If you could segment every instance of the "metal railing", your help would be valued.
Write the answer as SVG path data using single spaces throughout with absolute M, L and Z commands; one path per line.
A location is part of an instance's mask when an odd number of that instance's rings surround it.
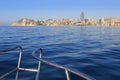
M 66 75 L 67 80 L 70 80 L 70 76 L 69 73 L 75 74 L 76 75 L 86 80 L 96 80 L 92 78 L 87 75 L 84 74 L 79 72 L 79 73 L 64 67 L 53 63 L 47 61 L 42 59 L 42 49 L 41 48 L 36 50 L 33 52 L 32 51 L 32 56 L 39 61 L 38 65 L 38 69 L 34 69 L 22 68 L 20 67 L 21 63 L 22 54 L 23 50 L 21 46 L 19 46 L 9 49 L 4 50 L 0 50 L 0 54 L 3 53 L 15 50 L 19 48 L 20 49 L 18 62 L 17 66 L 18 67 L 8 72 L 1 76 L 0 75 L 0 80 L 4 78 L 12 73 L 16 71 L 16 75 L 15 80 L 18 80 L 18 75 L 20 70 L 24 71 L 35 72 L 37 73 L 36 76 L 35 80 L 39 80 L 40 71 L 41 63 L 44 63 L 51 66 L 64 70 Z M 40 51 L 39 57 L 36 57 L 35 54 L 37 51 Z
M 20 67 L 21 63 L 22 54 L 23 50 L 21 46 L 18 46 L 10 49 L 3 50 L 0 50 L 0 54 L 3 53 L 15 50 L 19 48 L 20 50 L 19 57 L 18 61 L 17 68 L 14 69 L 8 72 L 1 76 L 0 75 L 0 80 L 4 78 L 12 73 L 16 71 L 16 75 L 15 80 L 18 80 L 18 75 L 20 70 L 24 71 L 35 72 L 37 73 L 36 80 L 40 79 L 39 78 L 39 74 L 38 76 L 40 68 L 40 62 L 39 60 L 38 69 L 32 69 L 22 68 Z
M 41 64 L 41 62 L 46 64 L 61 69 L 65 71 L 66 77 L 67 80 L 70 80 L 70 76 L 69 73 L 75 74 L 73 74 L 78 76 L 86 80 L 96 80 L 88 76 L 88 75 L 79 72 L 79 73 L 59 65 L 52 63 L 42 59 L 42 49 L 41 48 L 34 51 L 33 51 L 32 55 L 35 59 L 39 60 Z M 40 51 L 40 56 L 39 57 L 35 56 L 35 53 L 37 53 L 38 51 Z M 39 74 L 38 75 L 40 74 L 40 69 L 39 69 Z M 40 68 L 40 67 L 39 67 Z

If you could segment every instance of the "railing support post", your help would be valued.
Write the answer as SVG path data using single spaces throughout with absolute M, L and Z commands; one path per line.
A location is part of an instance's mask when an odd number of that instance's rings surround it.
M 18 76 L 19 70 L 17 68 L 16 76 L 15 80 L 18 80 Z
M 21 62 L 22 52 L 22 47 L 20 45 L 19 49 L 20 47 L 20 50 L 18 62 L 16 75 L 16 80 L 18 80 L 19 70 Z
M 69 74 L 68 70 L 65 69 L 66 76 L 67 80 L 70 80 Z
M 20 67 L 22 54 L 22 47 L 20 47 L 20 52 L 19 57 L 18 64 L 17 68 L 19 69 Z
M 40 76 L 39 78 L 40 71 L 41 61 L 39 59 L 38 67 L 38 71 L 36 76 L 36 80 L 39 80 Z M 42 49 L 40 47 L 40 53 L 39 57 L 41 60 L 42 56 Z

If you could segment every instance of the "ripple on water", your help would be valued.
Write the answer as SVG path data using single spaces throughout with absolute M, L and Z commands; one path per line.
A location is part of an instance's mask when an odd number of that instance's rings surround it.
M 6 31 L 6 27 L 1 27 L 0 32 L 0 43 L 0 49 L 5 49 L 13 47 L 17 45 L 21 45 L 23 48 L 23 54 L 21 67 L 33 68 L 37 68 L 36 66 L 38 62 L 38 61 L 34 59 L 31 55 L 32 51 L 33 51 L 39 48 L 43 48 L 43 59 L 66 67 L 79 72 L 82 72 L 96 79 L 97 80 L 107 80 L 105 79 L 112 80 L 119 80 L 120 78 L 120 38 L 119 36 L 120 32 L 120 28 L 116 27 L 45 27 L 43 26 L 39 27 L 8 27 Z M 40 75 L 42 80 L 65 80 L 64 71 L 54 68 L 56 67 L 49 66 L 45 64 L 42 64 L 41 71 Z M 18 50 L 15 51 L 10 53 L 13 55 L 7 54 L 7 56 L 0 55 L 0 63 L 3 65 L 0 65 L 0 74 L 1 74 L 16 66 L 18 54 Z M 34 73 L 22 72 L 20 72 L 20 80 L 33 80 L 35 77 Z M 13 77 L 14 73 L 11 77 L 7 80 L 15 78 Z M 75 80 L 80 80 L 76 78 L 75 78 Z

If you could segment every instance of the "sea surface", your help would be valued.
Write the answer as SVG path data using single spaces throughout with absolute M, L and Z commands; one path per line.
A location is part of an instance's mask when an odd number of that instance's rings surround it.
M 91 27 L 93 26 L 85 27 L 77 27 L 79 26 L 71 27 L 68 26 L 64 27 L 48 27 L 44 26 L 30 27 L 20 27 L 4 26 L 0 26 L 0 50 L 11 48 L 12 48 L 19 45 L 23 47 L 23 52 L 21 64 L 21 67 L 28 68 L 37 68 L 38 62 L 37 60 L 32 57 L 32 52 L 38 48 L 42 48 L 43 50 L 43 54 L 42 58 L 47 61 L 58 64 L 78 72 L 81 72 L 97 80 L 120 80 L 120 27 Z M 17 67 L 18 56 L 19 54 L 19 49 L 16 49 L 16 50 L 5 53 L 0 53 L 0 76 L 5 73 Z M 42 63 L 41 69 L 40 72 L 40 80 L 66 80 L 65 74 L 64 71 L 51 66 L 45 65 L 47 64 Z M 36 73 L 28 72 L 24 71 L 20 71 L 19 74 L 19 80 L 34 80 L 35 78 Z M 3 80 L 14 80 L 15 78 L 15 71 L 14 73 L 7 77 L 2 79 Z M 70 80 L 80 80 L 79 77 L 71 75 L 72 79 Z

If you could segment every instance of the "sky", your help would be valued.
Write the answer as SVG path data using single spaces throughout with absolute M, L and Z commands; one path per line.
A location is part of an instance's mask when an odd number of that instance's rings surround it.
M 75 18 L 80 17 L 80 13 L 83 12 L 84 12 L 85 16 L 85 18 L 95 18 L 95 19 L 103 17 L 107 18 L 112 17 L 120 18 L 120 9 L 119 11 L 120 5 L 120 0 L 0 0 L 0 25 L 9 25 L 13 22 L 22 18 L 28 18 L 38 20 L 43 20 L 51 18 L 53 19 L 62 18 Z

